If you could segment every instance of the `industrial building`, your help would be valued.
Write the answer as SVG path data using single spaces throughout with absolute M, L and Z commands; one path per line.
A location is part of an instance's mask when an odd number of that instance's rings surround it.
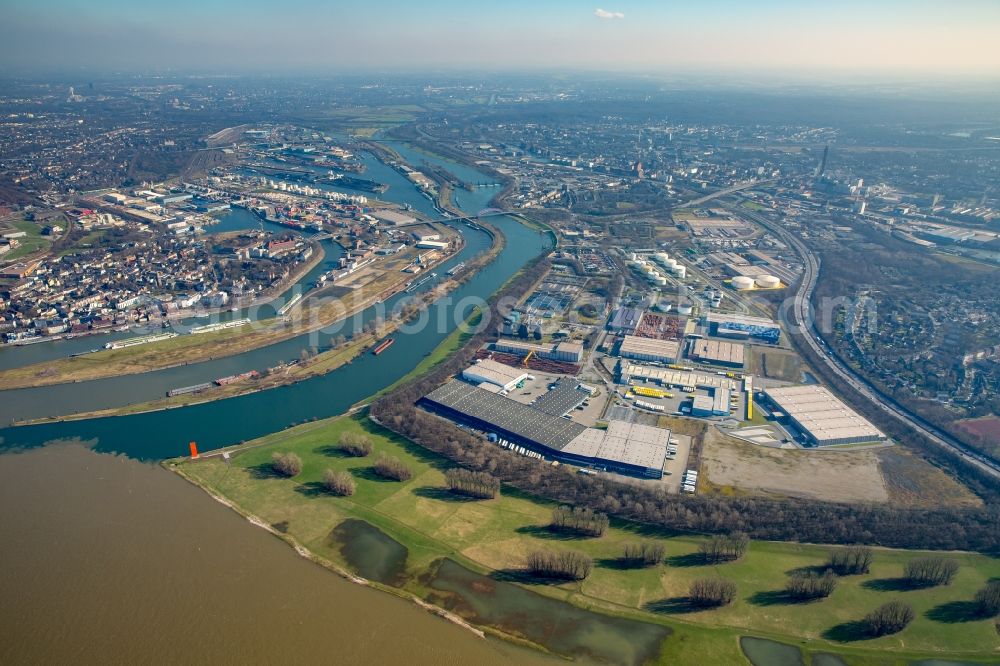
M 563 341 L 553 345 L 541 345 L 513 340 L 498 340 L 492 345 L 496 351 L 525 356 L 532 354 L 539 357 L 559 361 L 578 363 L 582 360 L 583 352 L 583 346 L 581 342 Z
M 779 326 L 772 320 L 754 316 L 710 312 L 705 317 L 704 322 L 712 334 L 717 336 L 744 339 L 752 337 L 775 343 L 780 339 L 781 331 Z
M 642 310 L 634 308 L 623 307 L 617 309 L 611 319 L 608 325 L 609 330 L 621 333 L 630 334 L 634 332 L 638 326 L 643 314 Z
M 586 401 L 591 395 L 591 387 L 587 387 L 570 378 L 563 378 L 558 380 L 552 388 L 532 402 L 531 406 L 552 416 L 561 417 L 571 412 Z
M 453 379 L 425 396 L 421 401 L 423 405 L 442 415 L 486 431 L 496 432 L 499 436 L 563 462 L 593 467 L 648 478 L 661 478 L 668 450 L 670 430 L 612 420 L 606 430 L 585 427 L 566 418 L 548 413 L 537 406 L 530 406 Z M 559 411 L 570 391 L 584 392 L 570 382 L 557 386 L 559 393 L 548 405 Z
M 699 395 L 693 396 L 691 414 L 698 417 L 725 416 L 730 413 L 730 404 L 732 393 L 728 388 L 715 388 L 711 396 L 707 395 Z
M 825 388 L 817 385 L 804 385 L 765 389 L 764 394 L 773 408 L 773 415 L 780 421 L 785 418 L 798 429 L 810 444 L 817 446 L 823 446 L 880 441 L 886 440 L 886 436 L 868 421 L 848 407 Z
M 723 388 L 733 391 L 738 389 L 738 382 L 730 378 L 720 375 L 699 373 L 667 368 L 660 368 L 621 360 L 619 367 L 620 382 L 628 383 L 636 379 L 652 382 L 664 386 L 675 387 L 683 389 L 693 389 L 697 388 L 708 389 Z
M 672 363 L 676 361 L 680 349 L 679 342 L 672 340 L 663 340 L 625 335 L 619 349 L 619 355 L 624 358 L 665 363 Z
M 745 345 L 738 343 L 733 343 L 722 341 L 701 339 L 693 340 L 689 355 L 692 359 L 702 362 L 741 368 L 745 362 Z
M 529 375 L 522 370 L 488 359 L 481 359 L 462 372 L 462 378 L 475 384 L 488 384 L 494 386 L 499 390 L 509 391 L 516 387 L 519 383 L 527 379 Z

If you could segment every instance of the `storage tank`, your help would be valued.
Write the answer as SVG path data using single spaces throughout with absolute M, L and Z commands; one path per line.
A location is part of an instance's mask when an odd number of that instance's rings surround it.
M 781 285 L 778 277 L 771 275 L 760 275 L 755 278 L 755 283 L 762 288 L 775 288 Z
M 655 280 L 655 283 L 659 286 L 664 286 L 667 284 L 667 280 L 664 276 L 658 275 Z
M 755 284 L 754 278 L 740 275 L 733 278 L 731 283 L 733 287 L 738 290 L 748 290 L 753 288 Z
M 667 254 L 662 252 L 660 252 L 653 255 L 654 260 L 661 264 L 665 264 L 669 258 Z
M 680 264 L 675 259 L 671 258 L 668 257 L 665 261 L 665 265 L 672 268 L 676 267 Z
M 672 269 L 674 274 L 679 278 L 686 278 L 686 266 L 678 265 Z
M 683 315 L 690 315 L 692 311 L 692 306 L 689 304 L 680 304 L 677 308 L 678 314 Z

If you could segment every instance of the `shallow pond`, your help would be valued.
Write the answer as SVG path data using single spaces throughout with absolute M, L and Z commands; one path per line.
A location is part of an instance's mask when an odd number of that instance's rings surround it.
M 406 547 L 365 521 L 354 519 L 348 519 L 339 524 L 331 534 L 331 538 L 340 545 L 340 551 L 349 565 L 362 577 L 388 585 L 401 586 L 405 579 L 405 570 L 408 551 Z
M 448 559 L 444 559 L 430 581 L 429 586 L 440 593 L 432 599 L 435 603 L 478 625 L 493 627 L 505 633 L 522 637 L 557 654 L 583 661 L 622 664 L 642 664 L 657 658 L 663 641 L 672 633 L 667 627 L 586 611 L 568 603 L 546 597 L 509 582 L 475 573 Z
M 797 647 L 761 638 L 745 636 L 740 638 L 740 647 L 753 666 L 805 666 L 801 650 Z M 826 662 L 823 666 L 833 666 L 838 662 Z

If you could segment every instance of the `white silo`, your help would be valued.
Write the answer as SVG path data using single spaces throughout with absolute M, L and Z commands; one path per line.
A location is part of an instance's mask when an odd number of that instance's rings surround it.
M 741 290 L 748 290 L 753 288 L 755 284 L 754 279 L 749 277 L 740 275 L 733 278 L 731 282 L 734 289 Z
M 780 279 L 772 275 L 760 275 L 755 278 L 756 286 L 767 289 L 776 288 L 780 285 Z

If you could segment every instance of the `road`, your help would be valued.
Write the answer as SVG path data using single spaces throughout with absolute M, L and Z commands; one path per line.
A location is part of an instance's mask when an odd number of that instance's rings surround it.
M 819 276 L 819 260 L 801 240 L 762 216 L 748 211 L 741 211 L 742 214 L 769 230 L 794 248 L 803 260 L 805 270 L 794 298 L 792 309 L 795 321 L 790 321 L 786 310 L 782 309 L 782 317 L 790 333 L 800 334 L 802 339 L 826 365 L 828 369 L 849 385 L 858 393 L 886 412 L 946 450 L 995 478 L 1000 479 L 1000 464 L 979 453 L 921 417 L 911 412 L 869 382 L 829 351 L 818 335 L 810 303 Z
M 678 209 L 688 207 L 697 206 L 713 199 L 721 197 L 750 188 L 760 186 L 775 181 L 773 179 L 757 181 L 752 180 L 721 190 L 715 192 L 705 196 L 675 205 L 674 208 Z

